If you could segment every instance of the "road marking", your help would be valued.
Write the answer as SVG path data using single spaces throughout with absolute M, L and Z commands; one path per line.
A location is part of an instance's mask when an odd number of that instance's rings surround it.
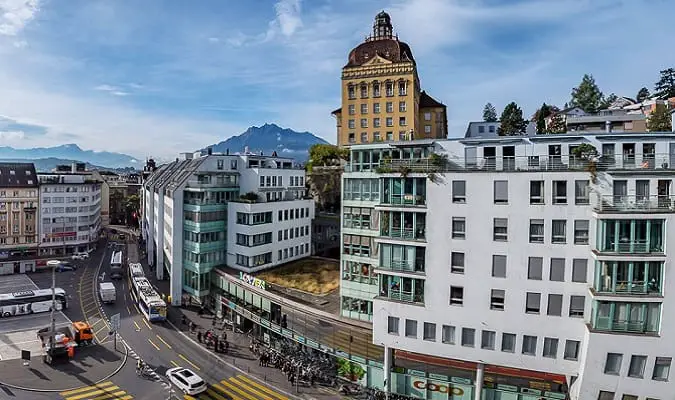
M 134 303 L 134 307 L 139 315 L 140 314 L 141 314 L 139 309 L 137 305 Z
M 173 366 L 178 367 L 179 367 L 181 366 L 174 361 L 172 359 L 170 362 Z
M 105 388 L 105 387 L 113 385 L 112 381 L 107 381 L 93 386 L 89 386 L 77 389 L 69 390 L 68 391 L 60 392 L 60 395 L 65 396 L 71 395 L 84 392 L 92 389 L 93 388 Z
M 91 386 L 84 388 L 84 392 L 73 395 L 62 395 L 68 400 L 93 399 L 97 395 L 102 395 L 114 393 L 120 390 L 119 386 L 112 385 L 102 388 L 99 386 Z M 126 393 L 123 390 L 122 393 Z M 132 398 L 130 395 L 128 398 Z M 117 397 L 118 399 L 121 397 Z
M 248 387 L 247 390 L 252 393 L 258 396 L 262 399 L 267 400 L 274 400 L 273 398 L 260 391 L 257 390 L 251 387 Z M 241 387 L 246 387 L 246 385 L 241 381 L 237 380 L 237 378 L 233 377 L 229 378 L 230 382 L 234 383 L 240 386 Z
M 214 388 L 227 395 L 228 396 L 233 400 L 242 400 L 242 398 L 236 395 L 232 392 L 228 390 L 224 387 L 217 383 L 215 383 L 211 386 Z
M 150 344 L 156 348 L 156 350 L 160 351 L 161 350 L 159 346 L 155 344 L 152 340 L 148 338 L 149 339 L 147 339 Z
M 92 400 L 104 400 L 109 399 L 113 400 L 132 399 L 133 397 L 128 395 L 124 396 L 127 393 L 123 390 L 121 390 L 116 392 L 93 398 Z
M 107 326 L 104 325 L 104 326 L 95 332 L 94 335 L 98 337 L 99 333 L 104 330 L 107 329 Z
M 238 375 L 237 378 L 269 394 L 281 400 L 289 400 L 289 398 L 282 395 L 281 395 L 273 390 L 260 384 L 249 378 L 243 375 Z
M 197 400 L 196 398 L 186 394 L 185 393 L 184 398 L 186 400 Z
M 208 388 L 206 392 L 207 394 L 208 392 L 209 396 L 217 400 L 230 400 L 227 398 L 222 396 L 212 389 L 210 388 Z
M 229 382 L 225 380 L 221 380 L 220 382 L 227 387 L 232 390 L 236 392 L 250 400 L 256 400 L 256 398 L 250 394 L 240 389 Z
M 131 315 L 131 311 L 129 307 L 130 306 L 126 306 L 126 310 L 127 309 L 129 315 Z
M 153 329 L 147 321 L 147 320 L 144 319 L 142 320 L 148 328 L 150 330 L 152 330 Z
M 141 331 L 141 328 L 138 323 L 134 320 L 133 322 L 135 326 L 137 331 Z
M 184 356 L 182 354 L 178 354 L 179 358 L 183 359 L 184 361 L 188 363 L 193 367 L 198 370 L 200 370 L 200 368 L 195 364 L 189 360 Z
M 164 339 L 159 336 L 161 335 L 156 334 L 156 336 L 162 343 L 168 347 L 168 349 L 172 349 L 172 348 Z

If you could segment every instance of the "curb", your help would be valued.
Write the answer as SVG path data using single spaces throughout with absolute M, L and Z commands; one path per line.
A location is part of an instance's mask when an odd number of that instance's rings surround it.
M 268 383 L 262 381 L 257 377 L 247 372 L 235 365 L 230 363 L 224 359 L 210 351 L 206 349 L 191 337 L 180 330 L 167 318 L 166 321 L 175 331 L 181 335 L 186 339 L 194 344 L 200 349 L 218 360 L 227 366 L 241 373 L 263 385 L 268 385 Z M 282 394 L 287 396 L 291 399 L 315 399 L 314 397 L 308 396 L 298 396 L 287 392 L 276 387 L 272 386 L 272 388 Z
M 118 373 L 125 365 L 127 361 L 129 353 L 127 348 L 125 345 L 125 350 L 124 357 L 119 365 L 113 372 L 89 385 L 85 385 L 69 388 L 53 390 L 55 389 L 40 389 L 24 387 L 0 382 L 0 387 L 6 387 L 19 390 L 26 391 L 44 393 L 54 393 L 66 391 L 75 390 L 95 385 L 107 380 Z

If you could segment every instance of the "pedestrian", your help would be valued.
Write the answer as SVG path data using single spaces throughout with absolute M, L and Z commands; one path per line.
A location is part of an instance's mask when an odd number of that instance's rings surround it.
M 198 330 L 197 336 L 199 343 L 202 343 L 202 334 L 201 329 L 199 332 Z
M 182 315 L 181 320 L 181 325 L 184 326 L 186 325 L 187 319 L 186 321 L 186 316 L 184 315 Z

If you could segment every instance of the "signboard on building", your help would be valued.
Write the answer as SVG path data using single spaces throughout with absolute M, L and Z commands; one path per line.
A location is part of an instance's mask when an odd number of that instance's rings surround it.
M 249 285 L 264 290 L 266 290 L 266 282 L 263 280 L 255 277 L 249 274 L 242 272 L 240 272 L 240 280 Z
M 58 238 L 71 237 L 75 237 L 77 236 L 77 232 L 56 232 L 58 233 L 54 233 L 46 234 L 46 237 L 51 238 Z

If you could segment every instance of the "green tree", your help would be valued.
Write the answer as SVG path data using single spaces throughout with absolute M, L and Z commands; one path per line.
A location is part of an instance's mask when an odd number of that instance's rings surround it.
M 672 130 L 671 119 L 671 114 L 667 107 L 663 105 L 658 105 L 655 109 L 649 116 L 647 122 L 647 127 L 648 131 L 653 132 L 669 132 Z
M 571 94 L 571 99 L 569 103 L 569 107 L 579 107 L 588 113 L 593 113 L 597 111 L 603 100 L 603 93 L 601 92 L 592 75 L 586 74 L 583 77 L 581 82 L 578 87 L 573 88 Z
M 515 102 L 510 102 L 504 109 L 501 115 L 500 121 L 499 134 L 501 136 L 507 136 L 525 134 L 527 123 L 523 117 L 523 113 L 522 111 Z
M 599 106 L 599 109 L 605 109 L 611 106 L 618 98 L 616 94 L 612 93 L 608 96 L 603 98 Z
M 135 225 L 138 218 L 138 213 L 140 209 L 140 197 L 136 194 L 131 195 L 124 198 L 123 203 L 124 213 L 127 225 Z
M 495 107 L 492 104 L 488 102 L 485 106 L 483 112 L 483 121 L 488 122 L 497 122 L 497 115 Z
M 312 167 L 315 166 L 340 165 L 341 160 L 349 160 L 349 150 L 344 148 L 329 144 L 316 144 L 309 148 L 309 159 L 307 165 L 308 171 L 311 171 Z
M 540 107 L 535 114 L 536 128 L 536 134 L 542 134 L 546 133 L 546 118 L 549 117 L 552 111 L 550 106 L 545 103 Z
M 565 121 L 561 113 L 556 113 L 552 115 L 551 119 L 547 128 L 547 133 L 552 134 L 559 134 L 566 133 L 567 130 Z
M 655 85 L 655 93 L 659 98 L 664 99 L 668 98 L 675 97 L 675 68 L 669 68 L 664 70 L 660 71 L 660 77 L 659 81 Z
M 647 87 L 642 87 L 638 92 L 636 96 L 636 100 L 639 104 L 650 97 L 650 93 Z

